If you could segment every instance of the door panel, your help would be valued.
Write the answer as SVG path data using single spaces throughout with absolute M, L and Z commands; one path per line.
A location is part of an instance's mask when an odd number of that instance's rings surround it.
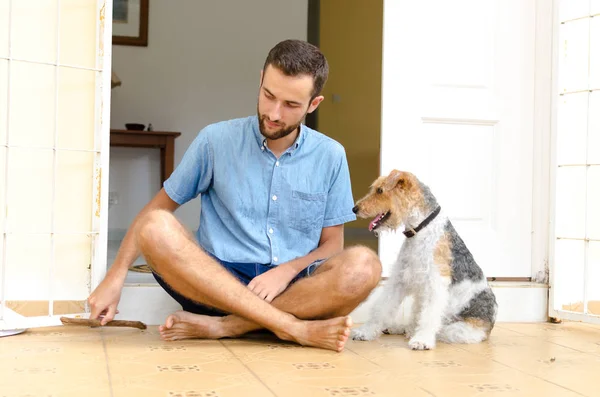
M 454 3 L 437 0 L 418 2 L 389 0 L 385 3 L 384 26 L 382 148 L 382 174 L 396 168 L 415 173 L 432 190 L 488 277 L 531 277 L 532 175 L 534 89 L 533 81 L 534 61 L 535 1 L 463 0 Z M 403 239 L 401 233 L 381 236 L 381 254 L 386 266 L 393 261 Z

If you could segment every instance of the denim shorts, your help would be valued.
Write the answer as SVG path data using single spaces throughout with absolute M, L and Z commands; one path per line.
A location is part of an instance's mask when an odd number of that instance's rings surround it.
M 176 291 L 163 280 L 157 273 L 153 272 L 152 274 L 160 286 L 174 299 L 181 305 L 183 310 L 191 313 L 204 315 L 217 316 L 224 316 L 229 314 L 218 309 L 210 307 L 185 297 Z M 236 263 L 223 261 L 213 257 L 218 262 L 244 285 L 248 285 L 253 278 L 277 266 L 249 263 Z M 299 273 L 290 283 L 290 285 L 303 278 L 311 276 L 322 263 L 325 262 L 325 259 L 321 259 L 312 263 Z

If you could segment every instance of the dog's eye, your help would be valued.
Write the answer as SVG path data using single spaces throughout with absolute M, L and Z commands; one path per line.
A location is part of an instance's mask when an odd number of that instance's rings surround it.
M 378 189 L 377 187 L 377 192 L 378 194 L 382 194 L 383 192 L 383 190 L 380 186 Z

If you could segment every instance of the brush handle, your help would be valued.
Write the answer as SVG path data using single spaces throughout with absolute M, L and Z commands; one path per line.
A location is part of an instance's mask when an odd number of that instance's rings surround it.
M 61 317 L 60 320 L 65 325 L 78 325 L 85 326 L 98 327 L 102 326 L 101 324 L 101 320 L 97 319 L 72 318 L 66 317 Z M 105 326 L 122 327 L 130 327 L 137 328 L 143 330 L 147 328 L 145 324 L 139 321 L 117 320 L 113 320 L 106 323 Z

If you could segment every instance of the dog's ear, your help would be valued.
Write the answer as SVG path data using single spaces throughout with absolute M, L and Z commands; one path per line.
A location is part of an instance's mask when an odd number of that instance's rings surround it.
M 393 189 L 397 186 L 401 187 L 405 184 L 405 180 L 403 172 L 395 169 L 390 172 L 390 173 L 386 179 L 385 183 L 384 184 L 384 190 L 388 191 Z

